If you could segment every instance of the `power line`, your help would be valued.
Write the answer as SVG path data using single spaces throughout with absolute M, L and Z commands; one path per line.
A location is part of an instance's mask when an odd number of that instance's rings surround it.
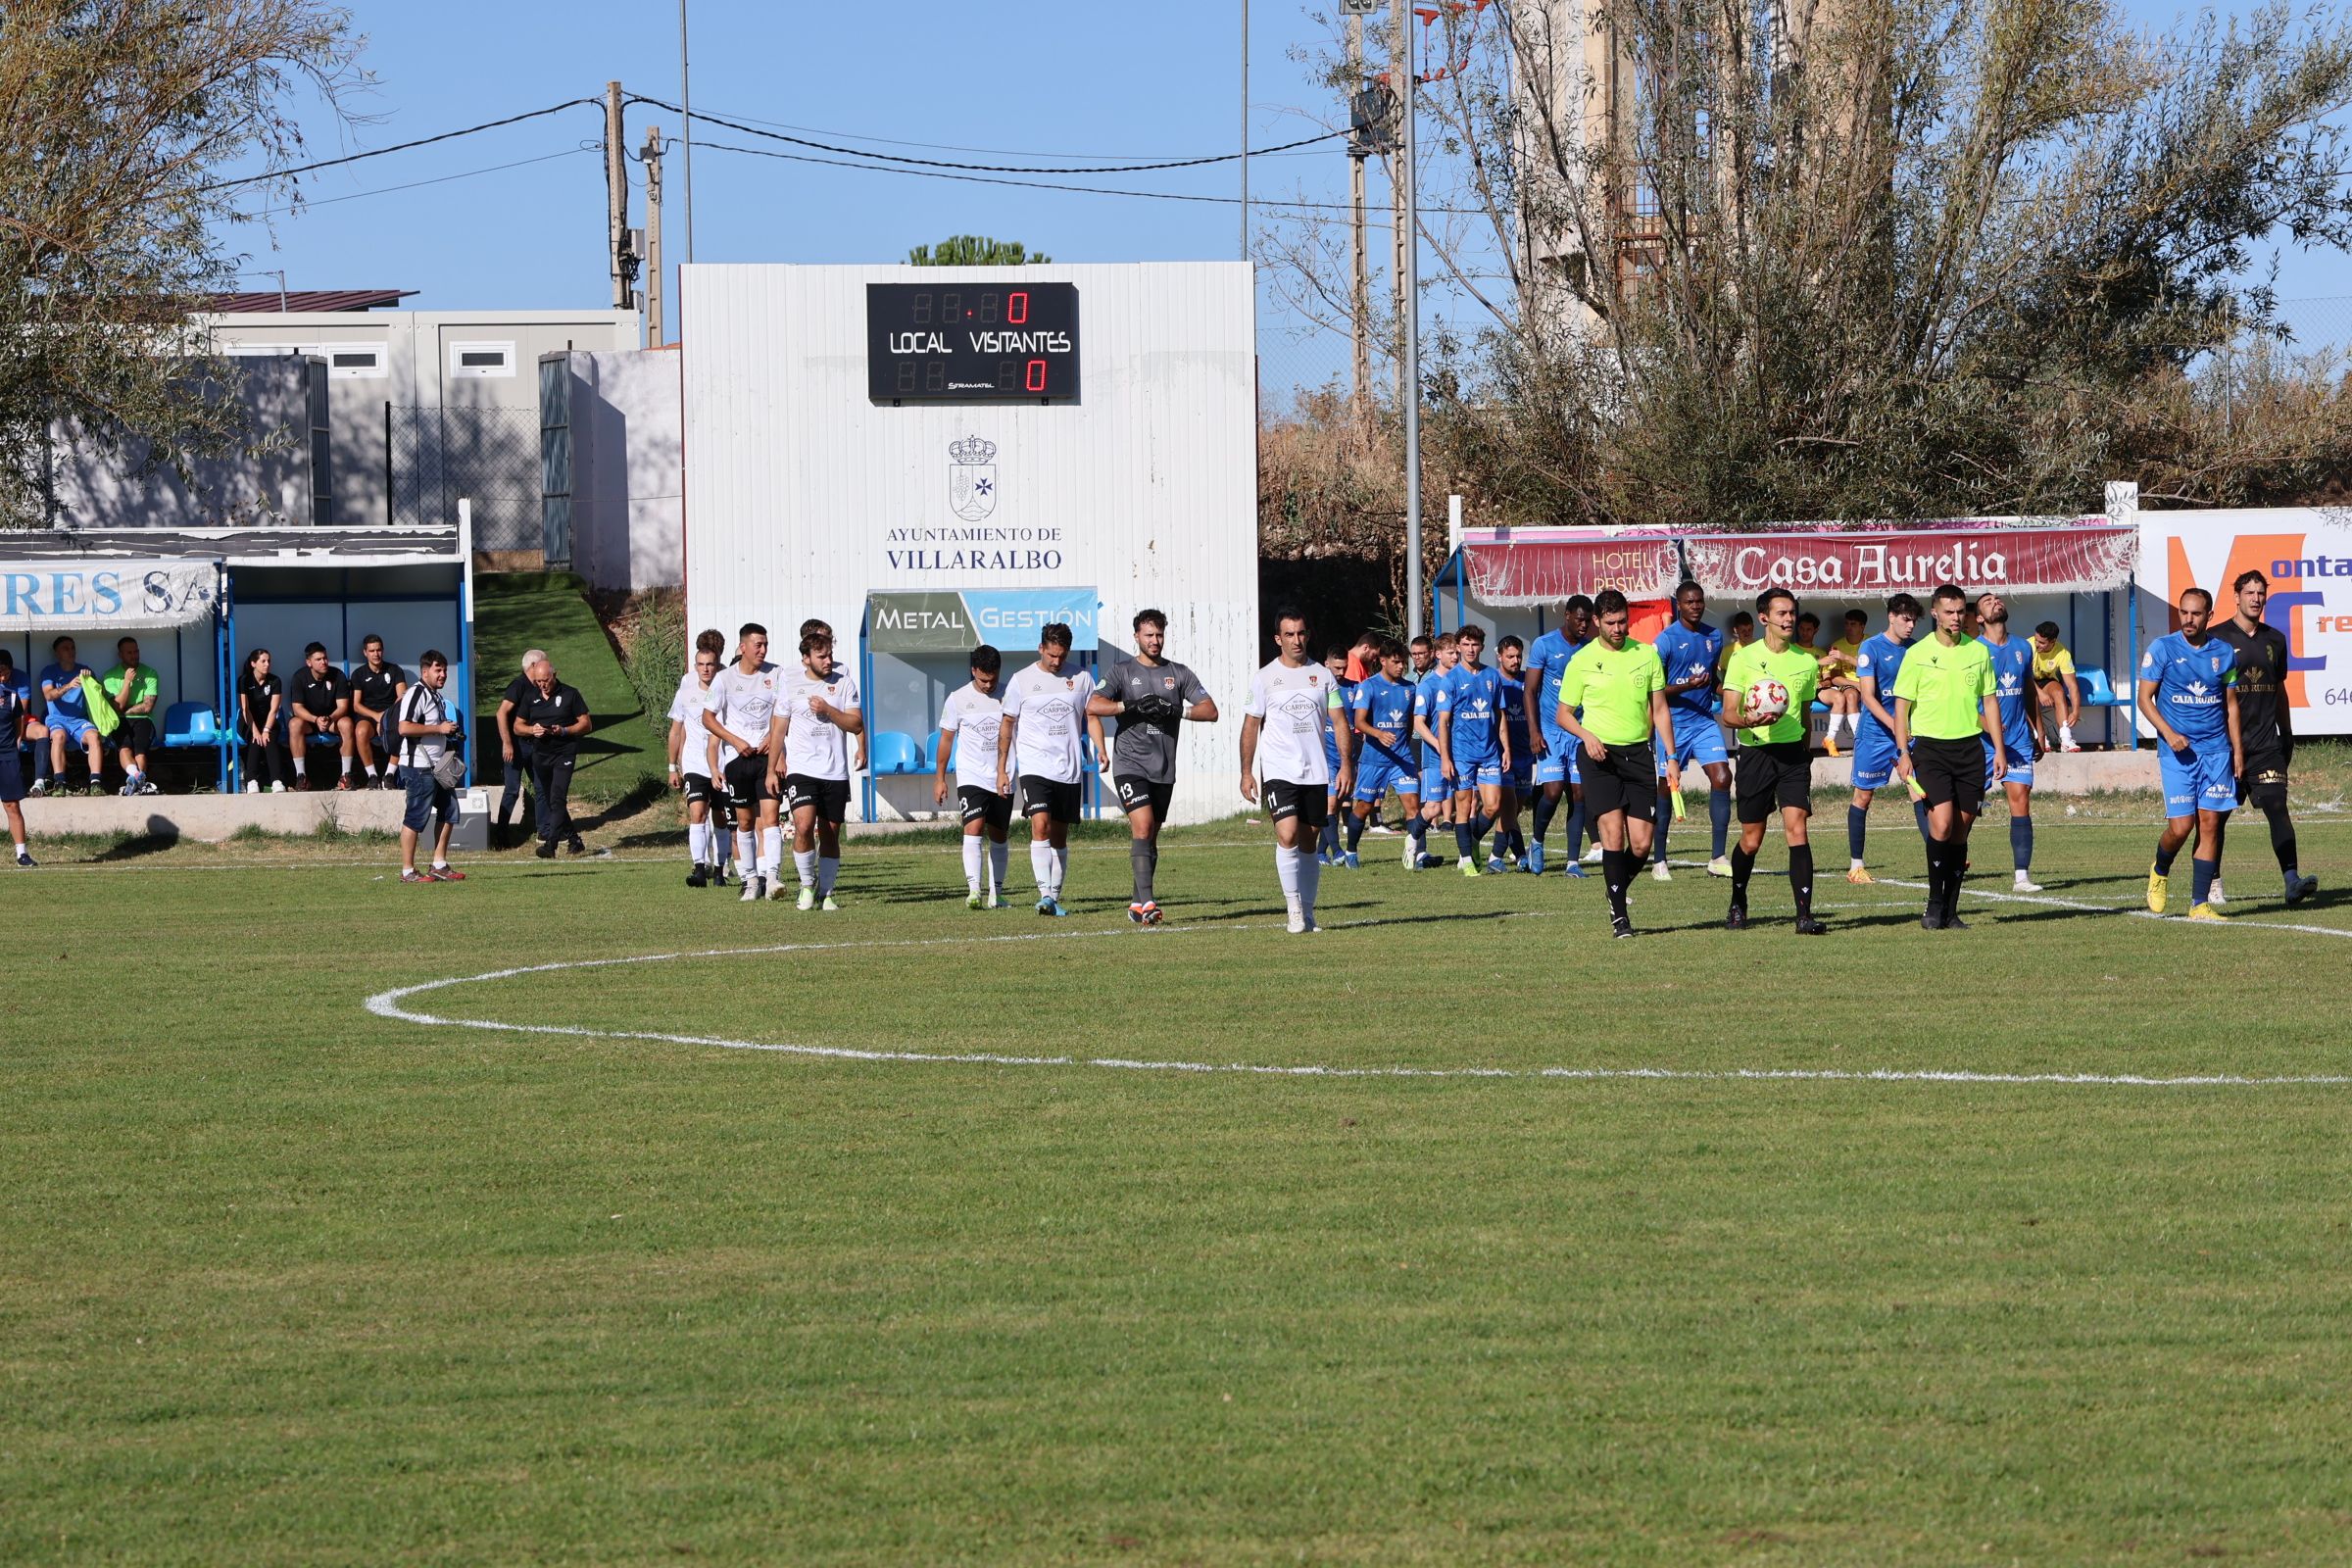
M 335 197 L 308 200 L 279 207 L 259 210 L 250 216 L 257 217 L 296 211 L 305 211 L 316 207 L 455 181 L 600 150 L 597 144 L 584 144 L 554 153 L 471 171 L 351 193 Z
M 769 120 L 730 111 L 736 118 L 756 124 L 813 135 L 831 136 L 890 146 L 913 146 L 919 148 L 1040 159 L 1132 158 L 1137 159 L 1165 159 L 1176 155 L 1156 154 L 1061 153 L 936 143 L 901 138 L 889 138 L 824 127 L 813 127 Z M 1270 152 L 1252 153 L 1250 157 L 1287 156 L 1311 156 L 1298 150 L 1279 154 Z M 1031 171 L 1050 173 L 1055 171 Z
M 820 142 L 696 111 L 691 118 L 750 134 L 833 154 L 936 169 L 961 170 L 995 173 L 1076 174 L 1137 172 L 1207 166 L 1288 151 L 1351 134 L 1348 129 L 1338 129 L 1246 153 L 1231 153 L 1151 163 L 1082 166 L 1060 169 L 984 165 L 910 157 Z M 688 113 L 677 106 L 658 98 L 632 94 L 627 101 L 648 104 L 674 113 Z
M 213 182 L 198 188 L 202 191 L 224 189 L 300 174 L 442 142 L 559 113 L 566 109 L 584 105 L 601 108 L 601 101 L 581 98 L 431 136 L 288 169 Z

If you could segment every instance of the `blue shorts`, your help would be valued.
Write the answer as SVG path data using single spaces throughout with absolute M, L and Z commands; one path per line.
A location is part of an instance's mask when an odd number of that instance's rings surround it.
M 1503 772 L 1498 754 L 1494 754 L 1481 760 L 1458 760 L 1453 788 L 1456 792 L 1482 787 L 1500 787 L 1503 782 Z
M 1680 766 L 1727 763 L 1729 760 L 1721 728 L 1711 712 L 1703 715 L 1670 708 L 1669 714 L 1672 731 L 1672 758 Z M 1664 758 L 1660 757 L 1661 776 Z
M 2237 804 L 2237 785 L 2231 766 L 2227 737 L 2201 745 L 2192 742 L 2185 754 L 2178 754 L 2159 742 L 2157 753 L 2168 816 L 2187 816 L 2199 809 L 2230 812 Z
M 1541 731 L 1547 750 L 1543 758 L 1535 760 L 1532 769 L 1532 782 L 1537 785 L 1573 782 L 1578 776 L 1575 755 L 1577 743 L 1574 737 L 1546 722 Z
M 1872 717 L 1865 715 L 1857 728 L 1853 751 L 1850 783 L 1853 789 L 1877 790 L 1889 784 L 1894 776 L 1894 766 L 1898 754 L 1892 735 Z
M 1533 773 L 1535 762 L 1529 752 L 1515 748 L 1504 780 L 1505 786 L 1516 794 L 1524 796 L 1530 794 L 1533 788 Z
M 12 744 L 0 751 L 0 803 L 14 804 L 26 798 L 18 747 Z
M 61 712 L 52 706 L 45 721 L 53 733 L 63 731 L 71 746 L 77 748 L 83 744 L 86 737 L 97 732 L 94 723 L 87 718 Z
M 1419 774 L 1419 799 L 1425 803 L 1449 799 L 1454 787 L 1445 778 L 1441 764 L 1434 755 L 1425 760 Z
M 2030 789 L 2034 783 L 2034 762 L 2030 750 L 2003 743 L 2004 775 L 2002 784 L 2016 783 Z M 1986 790 L 1990 790 L 1995 787 L 1991 775 L 1991 740 L 1987 737 L 1984 742 L 1986 758 Z
M 1377 803 L 1392 788 L 1404 795 L 1416 794 L 1417 774 L 1403 760 L 1384 754 L 1377 747 L 1367 746 L 1360 760 L 1353 794 L 1355 800 Z

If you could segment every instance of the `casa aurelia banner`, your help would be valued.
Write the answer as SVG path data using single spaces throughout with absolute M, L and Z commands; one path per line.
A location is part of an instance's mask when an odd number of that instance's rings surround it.
M 1058 622 L 1070 626 L 1074 653 L 1096 651 L 1099 595 L 1094 587 L 872 593 L 866 601 L 866 636 L 873 651 L 900 655 L 963 654 L 984 642 L 1011 655 L 1033 650 L 1045 625 Z
M 28 634 L 166 628 L 211 619 L 218 602 L 219 568 L 214 561 L 0 562 L 0 632 Z
M 2087 593 L 2118 589 L 2131 579 L 2138 562 L 2138 530 L 2102 521 L 2067 526 L 1786 532 L 1687 536 L 1682 542 L 1690 574 L 1713 593 L 1749 594 L 1776 587 L 1868 595 L 1906 591 L 1923 596 L 1942 583 L 1954 583 L 1975 593 L 1989 589 L 2043 593 Z

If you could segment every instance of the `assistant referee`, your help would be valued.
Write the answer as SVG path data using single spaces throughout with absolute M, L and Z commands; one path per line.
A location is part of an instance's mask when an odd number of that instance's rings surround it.
M 1895 770 L 1924 789 L 1929 810 L 1929 889 L 1922 926 L 1931 930 L 1966 928 L 1956 909 L 1967 859 L 1967 840 L 1988 785 L 1999 782 L 2005 770 L 2001 725 L 1990 654 L 1983 643 L 1962 633 L 1962 616 L 1970 602 L 1960 587 L 1946 583 L 1936 590 L 1930 606 L 1935 631 L 1907 653 L 1894 683 Z

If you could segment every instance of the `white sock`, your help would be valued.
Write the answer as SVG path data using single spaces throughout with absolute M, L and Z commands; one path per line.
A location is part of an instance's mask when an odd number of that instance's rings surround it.
M 754 834 L 747 830 L 738 830 L 734 836 L 735 858 L 739 870 L 749 867 L 753 875 L 758 875 L 758 865 L 754 845 Z
M 818 862 L 818 890 L 820 897 L 830 896 L 837 883 L 840 861 L 838 857 L 826 858 L 820 856 Z
M 1865 861 L 1861 858 L 1856 858 L 1849 859 L 1849 870 L 1860 870 L 1865 869 Z
M 773 878 L 779 871 L 782 858 L 783 835 L 780 827 L 760 829 L 759 865 L 760 875 Z
M 988 850 L 992 871 L 992 890 L 1001 897 L 1005 887 L 1009 860 L 1009 842 L 991 841 Z
M 962 858 L 967 880 L 967 892 L 976 895 L 981 891 L 985 840 L 982 835 L 965 835 L 961 842 Z
M 2060 733 L 2062 745 L 2070 745 L 2074 743 L 2074 736 L 2071 724 L 2061 724 Z
M 444 870 L 448 868 L 448 863 L 445 858 L 435 858 L 431 863 L 434 870 Z
M 1032 840 L 1030 847 L 1030 859 L 1038 893 L 1041 898 L 1052 897 L 1055 891 L 1054 856 L 1051 844 Z
M 1057 899 L 1065 884 L 1068 865 L 1068 852 L 1066 847 L 1054 849 L 1054 889 Z
M 1287 904 L 1294 912 L 1300 907 L 1299 861 L 1298 853 L 1277 844 L 1274 852 L 1279 883 Z
M 708 863 L 708 850 L 709 828 L 707 823 L 689 822 L 688 829 L 690 863 L 698 866 Z
M 800 884 L 805 888 L 812 887 L 816 881 L 818 857 L 815 850 L 802 851 L 796 849 L 793 858 Z
M 1297 851 L 1297 872 L 1303 917 L 1312 924 L 1322 863 L 1314 851 L 1302 848 Z

